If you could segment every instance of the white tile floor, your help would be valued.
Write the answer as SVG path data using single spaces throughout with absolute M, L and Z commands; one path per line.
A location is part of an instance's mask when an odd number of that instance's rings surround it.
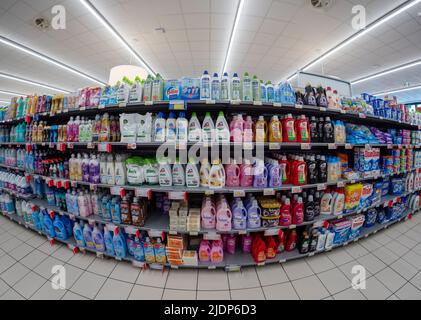
M 406 222 L 402 222 L 357 243 L 309 258 L 288 262 L 282 265 L 272 265 L 256 268 L 246 268 L 236 273 L 229 273 L 219 270 L 172 270 L 168 271 L 140 270 L 127 263 L 101 259 L 91 254 L 74 254 L 61 244 L 51 246 L 45 238 L 10 221 L 4 217 L 0 216 L 0 299 L 43 299 L 47 300 L 72 299 L 203 299 L 211 300 L 224 299 L 243 299 L 247 300 L 266 299 L 286 300 L 291 299 L 421 299 L 421 213 Z M 356 265 L 364 266 L 368 277 L 365 290 L 354 290 L 351 285 L 352 269 Z M 64 265 L 66 272 L 66 290 L 53 290 L 51 282 L 52 275 L 51 268 L 55 265 Z

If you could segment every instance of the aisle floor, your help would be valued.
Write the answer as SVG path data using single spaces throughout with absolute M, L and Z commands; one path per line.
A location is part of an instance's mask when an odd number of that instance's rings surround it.
M 92 254 L 74 254 L 63 245 L 51 245 L 45 238 L 0 216 L 0 300 L 21 299 L 207 299 L 211 300 L 224 299 L 243 299 L 247 300 L 268 299 L 421 299 L 421 214 L 407 221 L 395 225 L 368 238 L 347 246 L 309 258 L 288 262 L 284 264 L 244 269 L 240 272 L 228 273 L 218 270 L 171 270 L 164 272 L 153 270 L 143 271 L 127 263 L 101 259 Z M 365 267 L 367 273 L 366 290 L 354 290 L 351 283 L 353 278 L 352 269 L 356 264 Z M 51 283 L 53 266 L 64 265 L 66 272 L 66 290 L 54 290 Z

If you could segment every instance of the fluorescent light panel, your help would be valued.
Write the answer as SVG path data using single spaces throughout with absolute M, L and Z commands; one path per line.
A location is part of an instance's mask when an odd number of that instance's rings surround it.
M 143 59 L 128 43 L 105 18 L 92 4 L 89 0 L 80 0 L 81 3 L 93 14 L 98 21 L 100 21 L 109 32 L 114 35 L 114 36 L 138 61 L 148 72 L 154 76 L 156 75 L 152 69 Z
M 398 93 L 415 90 L 420 89 L 421 89 L 421 85 L 416 85 L 416 86 L 401 88 L 388 91 L 384 92 L 375 93 L 374 96 L 381 96 L 388 95 L 394 93 Z
M 16 42 L 6 38 L 0 35 L 0 43 L 2 43 L 23 52 L 35 57 L 46 62 L 82 77 L 88 80 L 96 83 L 102 85 L 106 85 L 106 83 L 101 81 L 82 72 L 74 68 L 56 60 L 49 57 L 32 49 L 22 45 Z
M 398 9 L 384 16 L 371 24 L 366 28 L 358 32 L 338 45 L 332 49 L 328 51 L 302 68 L 303 72 L 309 69 L 315 65 L 321 62 L 330 56 L 347 46 L 368 33 L 373 30 L 387 22 L 403 12 L 411 8 L 421 2 L 421 0 L 414 0 L 407 4 L 402 6 Z
M 239 0 L 233 26 L 226 55 L 223 66 L 221 74 L 222 74 L 226 71 L 230 56 L 233 44 L 234 39 L 237 31 L 239 22 L 244 5 L 244 0 Z
M 26 96 L 26 94 L 19 93 L 10 91 L 0 90 L 0 94 L 4 94 L 14 96 Z
M 353 85 L 370 80 L 387 75 L 396 72 L 411 68 L 417 66 L 421 65 L 421 59 L 411 62 L 388 69 L 381 72 L 377 73 L 352 81 L 352 85 Z
M 0 78 L 3 78 L 31 85 L 36 86 L 42 87 L 50 90 L 59 92 L 67 94 L 70 94 L 71 92 L 66 90 L 51 86 L 34 81 L 18 77 L 0 72 Z

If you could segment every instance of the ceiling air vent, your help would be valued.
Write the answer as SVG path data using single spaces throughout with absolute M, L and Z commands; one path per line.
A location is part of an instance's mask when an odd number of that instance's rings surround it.
M 307 0 L 310 6 L 314 8 L 315 9 L 326 9 L 330 7 L 334 4 L 335 0 Z
M 34 23 L 37 28 L 42 31 L 45 31 L 49 29 L 50 23 L 48 19 L 41 17 L 39 17 L 34 19 Z

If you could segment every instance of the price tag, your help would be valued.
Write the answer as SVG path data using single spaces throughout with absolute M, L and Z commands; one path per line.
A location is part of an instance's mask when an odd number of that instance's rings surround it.
M 264 235 L 265 236 L 275 236 L 279 234 L 279 229 L 277 228 L 273 228 L 265 230 Z
M 253 143 L 249 142 L 247 142 L 243 144 L 243 149 L 246 150 L 253 150 Z
M 247 231 L 245 230 L 239 230 L 238 233 L 240 235 L 246 235 L 247 233 Z
M 347 113 L 346 110 L 341 110 L 341 114 L 346 114 Z
M 345 187 L 345 182 L 343 181 L 338 181 L 337 183 L 337 187 L 341 188 Z
M 219 240 L 221 239 L 221 235 L 215 232 L 208 232 L 204 234 L 203 235 L 204 240 Z
M 362 113 L 359 113 L 359 118 L 365 119 L 366 118 L 366 114 Z
M 303 109 L 303 105 L 299 104 L 295 104 L 295 108 L 298 109 Z
M 162 230 L 154 230 L 152 229 L 148 231 L 148 235 L 153 238 L 162 238 L 162 237 L 164 233 Z
M 317 190 L 320 191 L 326 190 L 327 186 L 326 184 L 318 184 L 317 186 Z
M 121 261 L 122 261 L 122 258 L 117 256 L 113 257 L 116 259 L 114 260 Z
M 71 184 L 72 188 L 76 188 L 78 185 L 77 181 L 71 181 Z
M 258 106 L 262 106 L 262 101 L 255 101 L 254 100 L 253 105 Z
M 282 107 L 282 104 L 280 103 L 273 103 L 273 106 L 276 107 Z
M 343 215 L 339 215 L 338 214 L 337 219 L 342 219 L 343 217 Z
M 179 150 L 186 150 L 187 148 L 187 143 L 185 142 L 178 142 L 176 145 L 176 149 Z
M 73 149 L 74 147 L 73 143 L 67 143 L 67 148 L 69 149 Z
M 146 101 L 144 102 L 145 106 L 151 106 L 155 103 L 152 101 Z
M 279 263 L 281 264 L 286 262 L 286 259 L 283 259 L 279 260 Z
M 208 270 L 215 270 L 216 268 L 216 266 L 212 265 L 210 266 L 208 266 Z
M 313 225 L 315 228 L 322 227 L 324 226 L 325 221 L 323 220 L 318 220 L 320 221 L 315 221 Z
M 291 191 L 293 193 L 291 194 L 301 193 L 302 191 L 302 187 L 296 186 L 298 187 L 292 187 Z
M 265 190 L 264 188 L 263 194 L 266 196 L 274 196 L 275 194 L 275 190 L 271 188 L 266 188 Z
M 134 267 L 144 268 L 145 264 L 145 263 L 140 261 L 134 260 L 133 259 L 132 264 Z
M 54 148 L 54 143 L 49 143 L 49 147 L 50 149 Z
M 214 195 L 214 190 L 206 190 L 205 193 L 205 195 L 209 196 Z
M 91 142 L 87 144 L 87 149 L 94 149 L 94 144 Z
M 96 221 L 92 219 L 88 219 L 88 224 L 92 226 L 94 226 L 96 222 Z
M 335 143 L 332 143 L 328 144 L 328 149 L 331 150 L 336 150 L 337 149 L 337 145 Z
M 292 224 L 289 226 L 289 229 L 295 229 L 296 227 L 296 225 Z
M 242 100 L 231 100 L 230 103 L 232 105 L 240 105 L 241 101 Z
M 245 191 L 243 190 L 234 190 L 233 195 L 234 193 L 234 197 L 245 197 Z
M 241 267 L 238 265 L 230 265 L 226 267 L 226 270 L 229 272 L 236 272 L 240 271 Z
M 68 109 L 64 109 L 63 112 L 64 113 L 68 113 L 70 111 Z
M 125 102 L 120 102 L 118 105 L 119 108 L 123 108 L 127 106 L 127 103 Z
M 81 111 L 85 111 L 86 109 L 86 107 L 80 107 L 79 111 L 80 110 Z
M 106 152 L 110 153 L 111 151 L 111 145 L 108 143 L 99 143 L 98 146 L 98 151 L 101 152 Z
M 269 143 L 269 149 L 272 150 L 280 150 L 281 148 L 281 147 L 280 143 Z
M 216 104 L 216 101 L 214 100 L 209 100 L 211 99 L 207 100 L 206 99 L 206 104 L 212 104 L 210 105 Z
M 196 231 L 192 231 L 188 233 L 190 234 L 188 235 L 193 236 L 198 236 L 199 233 Z
M 172 191 L 173 192 L 168 192 L 168 198 L 171 200 L 184 200 L 184 202 L 187 198 L 187 194 L 186 192 L 182 192 Z
M 264 262 L 257 263 L 257 266 L 262 267 L 260 266 L 265 266 L 265 262 L 263 261 Z
M 104 257 L 104 253 L 102 252 L 96 252 L 97 259 L 98 258 L 99 258 L 103 259 Z
M 71 214 L 70 213 L 69 218 L 70 220 L 75 221 L 76 221 L 76 219 L 75 215 Z
M 98 109 L 105 109 L 105 105 L 100 105 L 99 104 Z
M 131 150 L 135 150 L 137 148 L 137 144 L 135 143 L 131 143 L 127 145 L 127 149 Z
M 325 112 L 327 111 L 327 108 L 325 107 L 320 107 L 320 111 Z
M 95 184 L 90 184 L 89 187 L 90 187 L 90 191 L 95 191 L 97 189 L 97 185 Z
M 345 149 L 348 150 L 352 150 L 353 148 L 354 147 L 350 144 L 345 144 Z
M 135 235 L 137 232 L 139 230 L 132 226 L 127 226 L 124 228 L 126 233 L 131 235 Z
M 301 146 L 301 150 L 311 150 L 311 145 L 308 143 L 302 143 Z
M 366 144 L 365 147 L 365 149 L 371 149 L 371 145 L 370 144 Z
M 120 196 L 122 191 L 123 190 L 124 190 L 123 188 L 116 186 L 112 186 L 114 187 L 110 187 L 110 191 L 111 195 L 113 195 Z
M 171 100 L 169 104 L 169 109 L 172 110 L 184 110 L 186 109 L 186 105 L 184 101 L 185 100 Z
M 315 254 L 315 252 L 310 252 L 308 255 L 308 257 L 313 257 Z
M 137 188 L 136 187 L 135 192 L 136 197 L 139 197 L 151 199 L 152 193 L 151 189 L 141 188 Z

